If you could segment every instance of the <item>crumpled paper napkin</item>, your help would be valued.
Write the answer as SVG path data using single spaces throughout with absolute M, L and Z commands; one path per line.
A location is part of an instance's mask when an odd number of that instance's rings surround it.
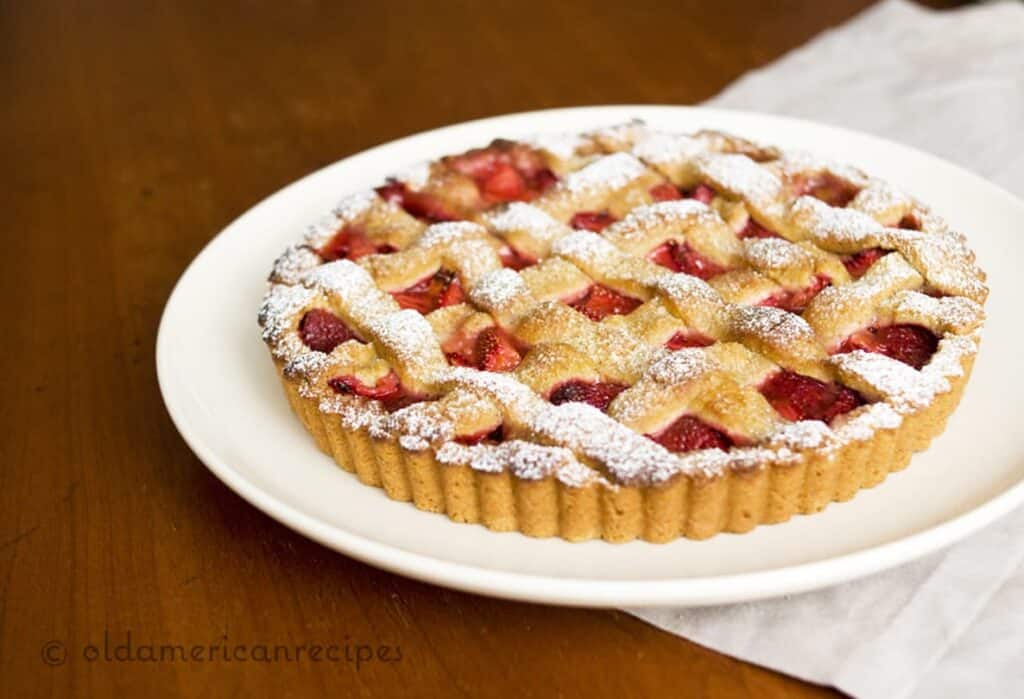
M 727 654 L 820 684 L 832 685 L 860 699 L 884 699 L 963 697 L 1024 697 L 1024 510 L 1018 510 L 977 534 L 937 555 L 871 577 L 820 591 L 766 601 L 697 609 L 640 609 L 631 613 L 661 628 Z M 888 0 L 762 69 L 748 73 L 708 103 L 713 106 L 786 114 L 858 129 L 912 145 L 962 165 L 1024 197 L 1024 3 L 1002 2 L 938 13 L 900 0 Z

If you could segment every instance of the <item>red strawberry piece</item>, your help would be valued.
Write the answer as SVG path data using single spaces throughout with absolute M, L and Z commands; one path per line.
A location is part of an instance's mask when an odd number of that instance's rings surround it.
M 688 243 L 680 244 L 673 240 L 669 240 L 650 253 L 647 257 L 652 261 L 675 272 L 683 272 L 705 280 L 727 271 L 724 267 L 720 266 L 691 248 Z
M 465 296 L 457 278 L 450 272 L 446 270 L 439 270 L 435 274 L 420 281 L 404 290 L 391 293 L 402 309 L 412 309 L 424 314 L 428 313 L 438 308 L 463 302 Z
M 725 268 L 713 262 L 693 249 L 685 243 L 681 246 L 676 246 L 671 253 L 680 271 L 706 280 L 725 272 Z
M 380 197 L 401 207 L 412 216 L 430 222 L 437 222 L 454 220 L 458 219 L 456 213 L 446 204 L 438 198 L 427 193 L 410 190 L 403 182 L 391 181 L 375 190 Z
M 509 164 L 500 163 L 479 185 L 481 192 L 488 201 L 495 202 L 503 202 L 514 201 L 523 199 L 526 193 L 526 184 L 521 174 Z
M 460 155 L 447 158 L 443 161 L 454 170 L 473 179 L 484 198 L 489 202 L 530 201 L 557 182 L 557 178 L 547 166 L 544 158 L 539 151 L 522 144 L 499 139 L 486 148 L 470 150 Z
M 841 208 L 846 207 L 855 197 L 860 190 L 845 181 L 828 173 L 823 174 L 809 178 L 800 183 L 795 192 L 799 195 L 809 195 L 823 201 L 831 206 Z
M 826 383 L 813 378 L 782 369 L 769 377 L 760 388 L 761 392 L 776 411 L 783 417 L 789 420 L 820 420 L 828 422 L 838 415 L 845 413 L 862 404 L 864 400 L 855 391 L 835 383 Z
M 649 193 L 656 202 L 679 200 L 682 196 L 677 188 L 669 182 L 665 182 L 650 188 Z
M 505 267 L 518 271 L 534 265 L 538 261 L 534 258 L 524 254 L 509 246 L 504 246 L 499 252 L 502 264 Z
M 663 346 L 672 351 L 685 348 L 704 347 L 714 344 L 715 340 L 694 331 L 679 331 L 672 336 Z
M 360 226 L 347 225 L 339 229 L 331 239 L 317 251 L 327 261 L 342 259 L 355 260 L 370 254 L 378 253 L 378 248 L 366 235 Z
M 436 284 L 435 275 L 420 281 L 404 290 L 391 293 L 401 308 L 415 310 L 423 314 L 429 313 L 438 307 L 437 300 L 444 287 Z
M 508 157 L 513 167 L 528 179 L 534 178 L 542 171 L 547 170 L 547 161 L 540 151 L 524 144 L 498 140 L 507 148 Z
M 617 220 L 617 219 L 606 212 L 578 212 L 570 220 L 570 226 L 575 229 L 587 230 L 595 232 L 600 232 L 609 225 Z
M 445 307 L 465 302 L 465 294 L 458 279 L 453 277 L 438 297 L 438 307 Z
M 549 399 L 552 404 L 559 405 L 569 402 L 581 402 L 586 403 L 600 410 L 605 411 L 612 400 L 628 386 L 612 382 L 592 382 L 577 380 L 572 380 L 560 384 L 551 391 Z
M 422 398 L 408 392 L 401 383 L 394 371 L 390 372 L 378 379 L 374 385 L 370 386 L 365 384 L 356 377 L 350 375 L 334 377 L 328 380 L 328 385 L 336 392 L 342 394 L 352 394 L 367 398 L 380 400 L 389 412 L 405 407 L 422 399 Z
M 733 444 L 733 440 L 724 433 L 694 416 L 684 415 L 676 420 L 660 433 L 645 435 L 670 451 L 677 453 L 709 448 L 727 449 Z
M 450 364 L 457 366 L 474 367 L 476 366 L 474 355 L 476 340 L 476 336 L 468 336 L 462 332 L 457 332 L 445 339 L 442 345 L 442 350 L 445 354 Z
M 354 335 L 342 320 L 332 312 L 322 309 L 312 309 L 306 313 L 300 321 L 298 328 L 301 339 L 310 349 L 321 352 L 329 353 L 337 346 L 354 337 Z
M 459 333 L 445 341 L 442 348 L 451 364 L 458 366 L 474 367 L 486 371 L 504 372 L 514 369 L 521 362 L 521 356 L 512 337 L 500 328 L 493 326 L 482 331 L 474 337 L 467 337 Z
M 913 214 L 908 214 L 901 219 L 897 224 L 897 228 L 908 230 L 920 230 L 920 222 Z
M 749 217 L 747 223 L 744 228 L 740 230 L 737 236 L 742 239 L 749 238 L 781 238 L 778 234 L 760 225 L 753 217 Z
M 578 299 L 568 304 L 594 321 L 599 321 L 611 314 L 622 315 L 627 315 L 640 305 L 643 301 L 622 294 L 610 288 L 600 284 L 593 284 L 585 294 Z
M 500 424 L 493 428 L 486 428 L 475 433 L 455 437 L 455 441 L 467 445 L 474 445 L 482 442 L 495 443 L 501 443 L 504 438 L 504 434 L 503 425 Z
M 482 331 L 477 337 L 474 349 L 474 363 L 480 370 L 499 372 L 510 371 L 520 364 L 521 357 L 510 336 L 499 327 L 491 327 Z
M 648 256 L 651 261 L 675 272 L 679 272 L 680 268 L 673 254 L 678 245 L 675 241 L 669 241 L 654 249 Z
M 508 158 L 493 144 L 492 147 L 473 149 L 462 154 L 445 158 L 444 162 L 457 171 L 474 179 L 486 179 L 495 169 L 499 162 L 507 162 Z
M 530 199 L 534 198 L 539 194 L 544 192 L 553 186 L 558 182 L 558 177 L 549 168 L 542 168 L 528 178 L 528 183 L 530 191 Z
M 888 251 L 876 247 L 843 257 L 843 263 L 850 275 L 855 279 L 860 278 L 871 266 L 888 252 Z
M 895 324 L 881 327 L 872 326 L 857 332 L 846 339 L 840 346 L 836 353 L 842 353 L 858 350 L 881 353 L 920 370 L 930 359 L 937 349 L 939 339 L 930 329 L 914 324 Z
M 684 198 L 695 199 L 705 204 L 710 204 L 716 194 L 715 190 L 708 186 L 703 184 L 683 194 Z
M 802 312 L 808 304 L 822 289 L 831 284 L 831 280 L 826 276 L 817 274 L 810 285 L 804 289 L 794 290 L 784 290 L 770 296 L 762 301 L 758 305 L 778 308 L 796 313 Z

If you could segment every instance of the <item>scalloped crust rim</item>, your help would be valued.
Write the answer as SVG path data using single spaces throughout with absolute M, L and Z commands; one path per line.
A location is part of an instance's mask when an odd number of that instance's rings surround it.
M 363 430 L 346 430 L 337 415 L 320 412 L 318 399 L 300 395 L 298 382 L 285 378 L 279 361 L 277 370 L 292 408 L 321 449 L 343 469 L 356 475 L 363 484 L 382 488 L 390 499 L 413 503 L 420 510 L 445 514 L 455 522 L 481 524 L 494 531 L 517 531 L 532 537 L 559 537 L 571 542 L 600 538 L 613 543 L 640 539 L 658 544 L 682 537 L 703 540 L 721 532 L 744 533 L 759 525 L 785 522 L 795 515 L 821 512 L 829 503 L 850 500 L 859 490 L 880 484 L 889 473 L 905 469 L 913 453 L 924 450 L 941 431 L 958 404 L 971 373 L 975 352 L 961 357 L 961 376 L 947 376 L 951 388 L 919 411 L 904 415 L 899 427 L 876 430 L 870 439 L 845 443 L 833 451 L 806 450 L 792 463 L 763 465 L 747 470 L 731 469 L 711 477 L 681 473 L 664 483 L 648 486 L 623 486 L 597 480 L 582 486 L 571 486 L 553 477 L 536 480 L 519 479 L 507 471 L 496 473 L 479 471 L 467 465 L 439 464 L 432 451 L 407 451 L 394 439 L 376 439 Z

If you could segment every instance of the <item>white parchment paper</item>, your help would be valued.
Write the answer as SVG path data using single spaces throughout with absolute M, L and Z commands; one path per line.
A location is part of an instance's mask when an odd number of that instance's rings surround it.
M 942 553 L 898 569 L 830 589 L 775 600 L 711 608 L 630 610 L 639 618 L 716 650 L 817 683 L 832 685 L 859 698 L 1024 697 L 1024 509 Z M 970 169 L 1024 197 L 1024 3 L 1002 2 L 945 12 L 930 11 L 900 0 L 888 0 L 762 69 L 747 74 L 711 101 L 710 105 L 791 115 L 858 129 L 919 147 Z

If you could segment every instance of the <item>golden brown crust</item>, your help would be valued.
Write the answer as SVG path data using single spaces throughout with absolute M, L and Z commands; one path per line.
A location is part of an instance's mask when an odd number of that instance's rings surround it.
M 735 469 L 713 476 L 679 474 L 667 482 L 651 486 L 616 486 L 601 480 L 577 487 L 551 476 L 533 481 L 515 477 L 507 471 L 489 473 L 458 464 L 442 464 L 431 451 L 407 451 L 393 438 L 372 438 L 366 430 L 346 430 L 337 416 L 320 411 L 317 398 L 302 397 L 298 383 L 278 371 L 291 406 L 322 451 L 366 485 L 382 488 L 391 499 L 412 503 L 420 510 L 446 514 L 453 522 L 481 524 L 494 531 L 518 531 L 532 537 L 560 537 L 571 542 L 598 538 L 617 543 L 640 539 L 659 544 L 678 538 L 705 539 L 721 532 L 744 533 L 759 525 L 785 522 L 795 515 L 818 513 L 830 503 L 850 500 L 859 490 L 879 485 L 889 473 L 904 469 L 915 452 L 922 451 L 939 434 L 958 403 L 971 372 L 974 356 L 969 354 L 961 360 L 962 375 L 949 381 L 951 389 L 917 412 L 905 415 L 899 427 L 876 430 L 870 439 L 847 442 L 831 453 L 806 449 L 794 463 L 756 467 L 746 471 Z
M 574 138 L 575 148 L 560 154 L 509 142 L 432 163 L 421 181 L 395 179 L 380 190 L 351 195 L 275 263 L 259 318 L 291 404 L 320 448 L 363 481 L 417 507 L 498 530 L 577 539 L 664 541 L 740 531 L 816 511 L 878 483 L 937 435 L 957 403 L 976 353 L 987 287 L 965 240 L 918 202 L 851 168 L 764 148 L 722 133 L 666 134 L 632 123 Z M 530 204 L 488 205 L 466 176 L 450 167 L 495 149 L 542 161 L 561 178 Z M 824 420 L 798 419 L 769 399 L 765 384 L 782 371 L 852 390 L 868 403 Z M 923 367 L 843 343 L 856 331 L 893 324 L 921 325 L 938 339 L 938 348 Z M 690 447 L 661 437 L 684 416 L 723 431 L 732 448 Z M 384 192 L 390 187 L 437 196 L 434 203 L 470 219 L 425 225 L 426 216 Z M 455 300 L 429 312 L 408 305 L 412 288 L 433 281 L 459 285 Z M 471 354 L 503 333 L 525 353 L 507 365 L 485 365 Z M 592 316 L 574 304 L 596 290 L 636 302 L 621 314 Z M 594 407 L 554 393 L 573 382 L 617 387 L 608 403 Z M 302 329 L 306 318 L 339 320 L 347 339 L 325 345 L 309 340 Z M 413 404 L 358 398 L 387 383 L 399 385 Z M 599 233 L 573 229 L 578 214 L 617 219 Z M 345 247 L 352 236 L 363 247 L 357 256 Z M 475 201 L 455 195 L 461 181 Z M 509 254 L 530 266 L 510 266 Z

